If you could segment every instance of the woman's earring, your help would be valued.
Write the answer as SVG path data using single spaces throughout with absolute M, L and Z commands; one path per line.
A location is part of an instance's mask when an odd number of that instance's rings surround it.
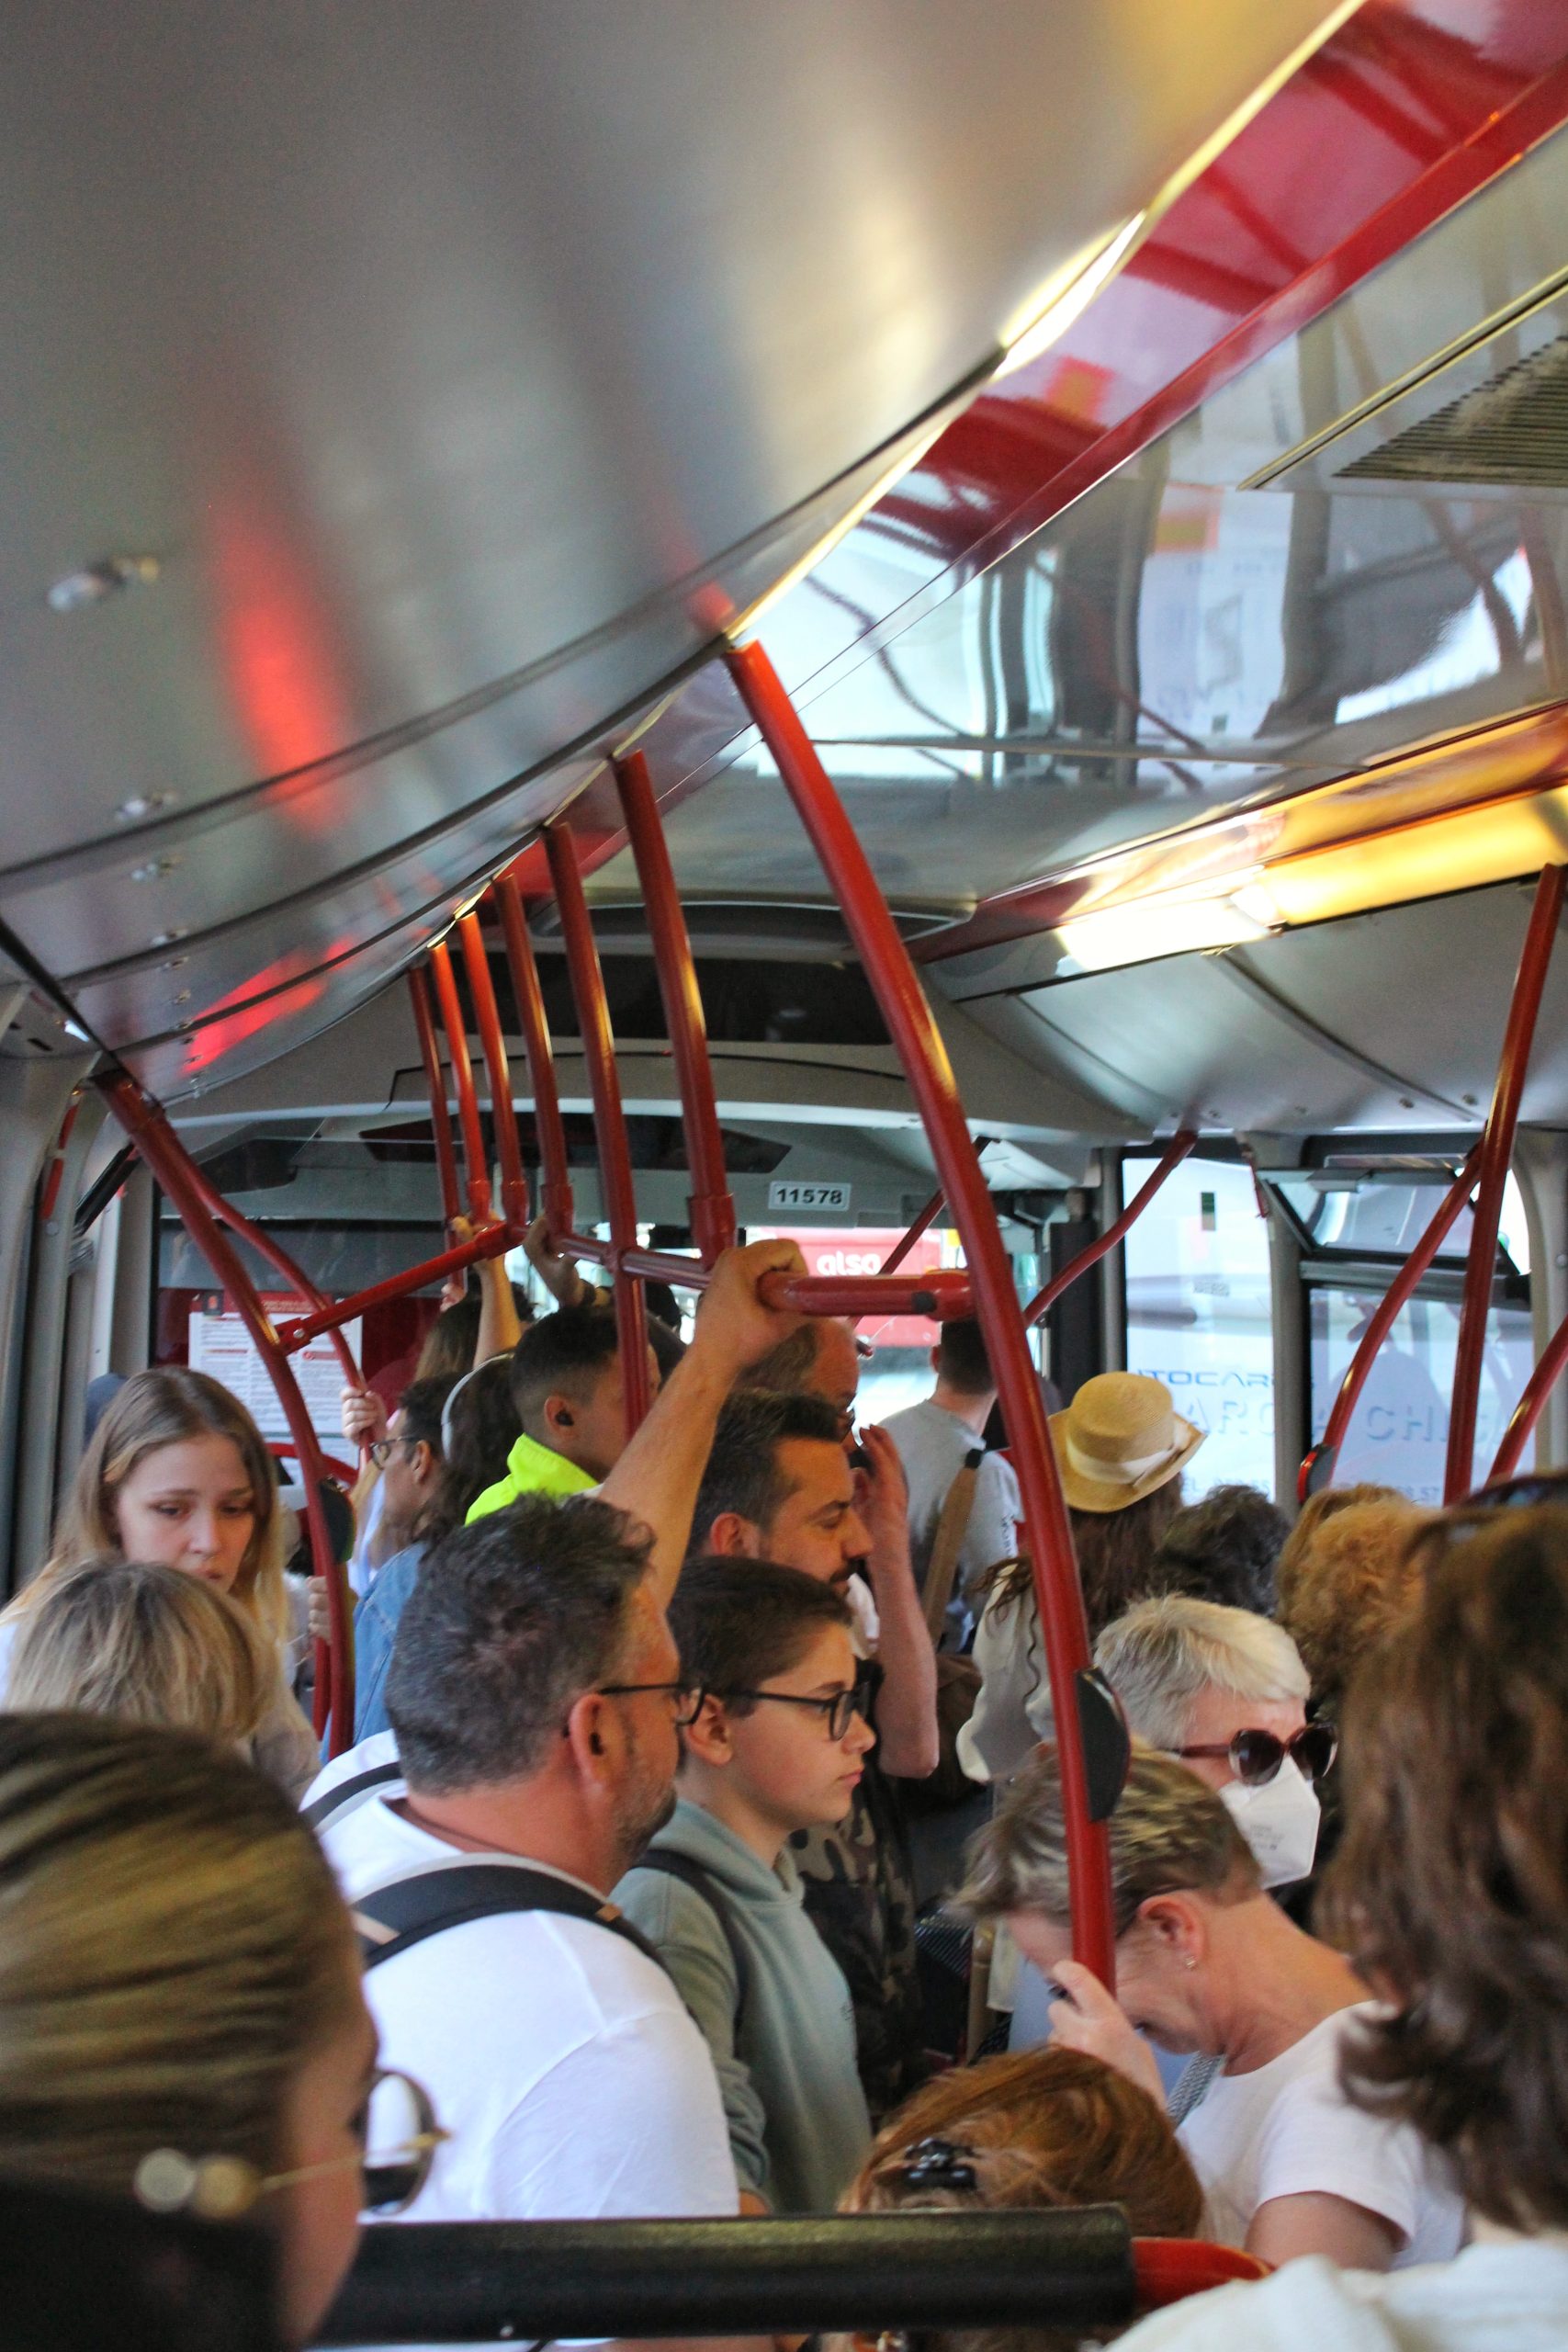
M 1197 1964 L 1195 1956 L 1187 1952 L 1183 1957 L 1183 1967 L 1190 1971 L 1195 1968 Z

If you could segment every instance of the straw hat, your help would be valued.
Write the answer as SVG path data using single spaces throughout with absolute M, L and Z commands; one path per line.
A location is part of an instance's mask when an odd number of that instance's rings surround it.
M 1178 1476 L 1203 1441 L 1205 1433 L 1174 1412 L 1169 1391 L 1157 1378 L 1112 1371 L 1084 1382 L 1065 1411 L 1050 1416 L 1050 1426 L 1065 1499 L 1071 1509 L 1092 1513 L 1111 1513 L 1128 1508 Z

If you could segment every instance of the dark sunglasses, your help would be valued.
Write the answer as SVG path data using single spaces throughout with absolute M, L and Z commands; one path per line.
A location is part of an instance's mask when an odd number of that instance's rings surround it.
M 1320 1722 L 1309 1724 L 1286 1741 L 1262 1728 L 1242 1729 L 1228 1743 L 1187 1746 L 1175 1752 L 1182 1758 L 1227 1758 L 1238 1780 L 1249 1786 L 1264 1786 L 1274 1780 L 1288 1755 L 1308 1783 L 1320 1780 L 1330 1770 L 1337 1751 L 1337 1734 L 1332 1725 Z

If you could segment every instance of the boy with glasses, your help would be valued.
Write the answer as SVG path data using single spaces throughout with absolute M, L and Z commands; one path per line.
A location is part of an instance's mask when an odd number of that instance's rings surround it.
M 869 2147 L 869 2118 L 856 2072 L 855 2028 L 847 1984 L 802 1905 L 802 1883 L 787 1842 L 796 1832 L 840 1824 L 849 1813 L 874 1736 L 856 1708 L 857 1665 L 849 1608 L 834 1585 L 772 1562 L 709 1558 L 685 1567 L 669 1612 L 684 1675 L 702 1689 L 701 1705 L 683 1728 L 675 1813 L 615 1891 L 615 1899 L 657 1951 L 714 2053 L 739 2180 L 751 2200 L 784 2213 L 832 2211 Z

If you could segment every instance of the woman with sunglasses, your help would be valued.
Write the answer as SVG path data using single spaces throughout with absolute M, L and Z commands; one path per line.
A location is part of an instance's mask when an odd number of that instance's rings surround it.
M 349 1919 L 316 1843 L 281 1792 L 231 1756 L 192 1736 L 77 1716 L 0 1717 L 0 2183 L 8 2178 L 215 2221 L 247 2219 L 272 2231 L 276 2247 L 276 2334 L 289 2346 L 310 2340 L 354 2257 L 361 2210 L 402 2200 L 439 2135 L 414 2086 L 378 2077 L 376 2036 L 365 2006 Z M 392 2139 L 368 2184 L 367 2132 Z M 119 2332 L 112 2307 L 101 2314 L 106 2342 Z
M 1302 1932 L 1264 1892 L 1258 1864 L 1230 1809 L 1178 1758 L 1136 1747 L 1123 1794 L 1109 1824 L 1118 1998 L 1072 1959 L 1066 1847 L 1057 1756 L 1046 1750 L 1019 1777 L 974 1848 L 963 1903 L 977 1920 L 1004 1919 L 1022 1952 L 1062 1989 L 1053 2009 L 1053 2041 L 1094 2053 L 1159 2096 L 1158 2069 L 1139 2029 L 1162 2048 L 1210 2062 L 1189 2068 L 1171 2101 L 1172 2117 L 1206 2192 L 1209 2233 L 1274 2265 L 1311 2253 L 1364 2270 L 1446 2260 L 1462 2241 L 1462 2206 L 1415 2133 L 1350 2106 L 1338 2083 L 1345 2048 L 1377 2013 L 1364 1983 L 1338 1952 Z

